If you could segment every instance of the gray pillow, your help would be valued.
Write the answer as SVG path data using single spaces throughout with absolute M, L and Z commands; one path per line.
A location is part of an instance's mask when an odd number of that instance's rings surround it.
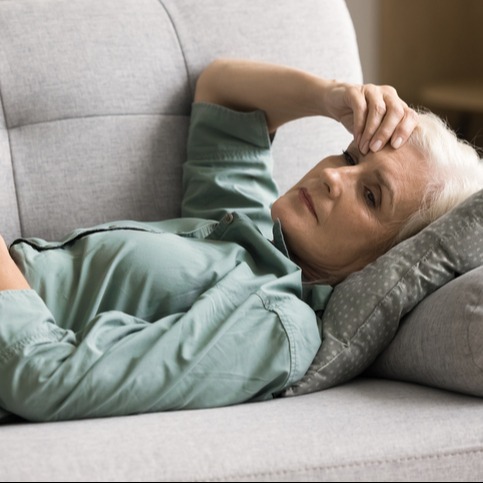
M 395 338 L 388 347 L 376 360 L 366 373 L 370 376 L 382 377 L 418 383 L 481 397 L 483 396 L 483 266 L 457 278 L 429 296 L 401 321 L 401 326 Z
M 343 282 L 335 287 L 321 320 L 323 341 L 312 364 L 304 377 L 284 392 L 282 396 L 292 396 L 322 390 L 347 381 L 363 372 L 389 344 L 396 334 L 401 318 L 427 296 L 459 275 L 483 265 L 483 189 L 414 236 L 401 243 L 360 271 L 351 275 Z

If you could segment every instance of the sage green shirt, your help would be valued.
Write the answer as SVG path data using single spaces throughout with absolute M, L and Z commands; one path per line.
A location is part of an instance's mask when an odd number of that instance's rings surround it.
M 20 239 L 11 244 L 10 253 L 31 284 L 32 290 L 0 292 L 0 407 L 31 420 L 50 420 L 108 416 L 186 408 L 204 408 L 272 398 L 305 374 L 321 342 L 315 309 L 321 308 L 330 289 L 324 286 L 303 287 L 300 268 L 290 260 L 284 244 L 280 224 L 271 222 L 270 207 L 278 194 L 271 175 L 272 157 L 265 119 L 261 112 L 241 113 L 210 104 L 193 105 L 187 159 L 184 169 L 182 219 L 154 222 L 123 221 L 80 230 L 55 243 L 37 239 Z

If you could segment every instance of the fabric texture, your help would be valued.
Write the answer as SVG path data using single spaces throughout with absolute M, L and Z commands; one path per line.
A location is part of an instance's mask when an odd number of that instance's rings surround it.
M 20 228 L 19 211 L 16 196 L 10 145 L 9 133 L 2 124 L 2 116 L 1 95 L 0 97 L 0 170 L 1 178 L 0 200 L 1 234 L 8 240 L 12 233 L 20 233 Z
M 140 219 L 154 221 L 171 212 L 175 218 L 180 216 L 182 163 L 164 163 L 160 161 L 171 155 L 176 160 L 186 159 L 186 146 L 180 146 L 179 136 L 187 136 L 189 119 L 177 116 L 125 115 L 126 116 L 81 118 L 69 119 L 58 122 L 39 123 L 12 130 L 11 140 L 15 154 L 16 186 L 22 211 L 22 224 L 25 236 L 38 236 L 48 240 L 59 240 L 67 233 L 78 228 L 91 226 L 91 214 L 97 212 L 95 219 L 99 223 L 120 219 Z M 67 209 L 70 216 L 64 217 Z M 48 212 L 48 221 L 43 217 Z M 55 162 L 44 162 L 52 158 Z
M 347 381 L 364 371 L 388 345 L 396 333 L 401 318 L 427 296 L 453 279 L 456 275 L 468 272 L 483 265 L 483 189 L 415 236 L 401 243 L 364 269 L 350 276 L 335 288 L 322 318 L 323 342 L 306 376 L 283 394 L 290 396 L 321 390 Z M 452 372 L 458 372 L 460 364 L 456 364 Z M 458 337 L 464 337 L 466 329 L 463 325 L 463 332 Z M 472 383 L 471 388 L 479 383 L 479 379 Z M 433 360 L 433 364 L 438 364 L 439 360 Z
M 426 298 L 402 320 L 399 330 L 394 339 L 368 370 L 366 375 L 409 381 L 476 396 L 483 397 L 483 292 L 481 285 L 483 270 L 482 266 L 457 278 Z

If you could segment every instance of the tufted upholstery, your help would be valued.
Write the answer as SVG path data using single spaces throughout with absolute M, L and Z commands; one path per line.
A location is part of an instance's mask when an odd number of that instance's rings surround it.
M 0 196 L 1 233 L 10 241 L 20 235 L 56 238 L 74 228 L 111 220 L 128 218 L 150 220 L 179 216 L 181 166 L 183 161 L 192 95 L 197 76 L 206 64 L 218 56 L 248 57 L 289 64 L 331 77 L 357 81 L 361 76 L 353 30 L 347 29 L 348 13 L 343 2 L 306 0 L 301 9 L 291 0 L 262 2 L 246 0 L 242 11 L 236 1 L 164 0 L 25 0 L 0 2 L 0 100 L 0 179 L 5 180 Z M 282 189 L 288 188 L 307 167 L 328 152 L 341 150 L 349 138 L 346 132 L 332 121 L 320 120 L 289 126 L 275 143 L 278 164 L 276 171 Z M 326 15 L 330 4 L 331 16 Z

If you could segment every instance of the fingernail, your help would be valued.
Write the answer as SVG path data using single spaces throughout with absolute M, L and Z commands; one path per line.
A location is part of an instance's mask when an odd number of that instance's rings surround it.
M 378 152 L 382 145 L 382 141 L 378 140 L 371 144 L 371 150 L 374 152 Z
M 402 144 L 402 140 L 403 141 L 401 137 L 399 137 L 394 141 L 393 140 L 392 145 L 394 149 L 398 149 Z

